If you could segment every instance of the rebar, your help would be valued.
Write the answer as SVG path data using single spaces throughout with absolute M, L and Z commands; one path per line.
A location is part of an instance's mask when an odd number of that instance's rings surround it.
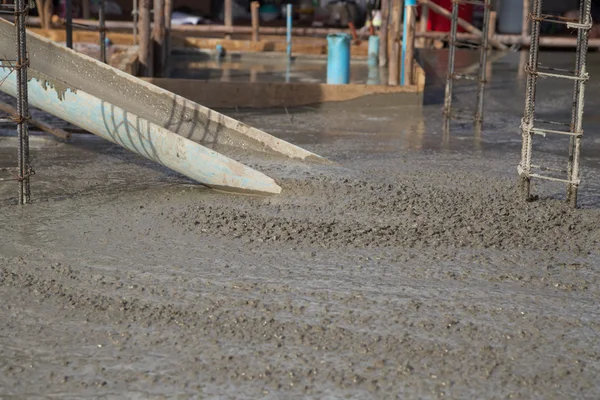
M 542 6 L 542 0 L 534 0 L 533 11 L 529 17 L 531 21 L 531 44 L 529 56 L 529 62 L 526 67 L 527 79 L 527 88 L 524 115 L 521 125 L 522 137 L 522 148 L 521 161 L 518 168 L 521 188 L 526 199 L 531 200 L 531 178 L 537 178 L 552 181 L 566 183 L 567 187 L 566 199 L 573 207 L 577 207 L 577 194 L 580 181 L 580 157 L 583 132 L 583 119 L 585 84 L 589 78 L 586 67 L 589 34 L 592 26 L 591 9 L 591 0 L 580 0 L 579 18 L 576 22 L 562 18 L 541 14 Z M 573 71 L 549 67 L 542 67 L 539 62 L 540 26 L 542 21 L 565 24 L 572 29 L 577 29 L 577 41 L 575 70 Z M 535 119 L 535 106 L 537 82 L 538 77 L 565 79 L 574 81 L 574 85 L 571 120 L 570 124 Z M 532 165 L 533 134 L 545 137 L 549 134 L 570 135 L 567 174 L 567 179 L 531 173 Z M 568 126 L 568 131 L 535 127 L 535 123 Z M 541 170 L 558 172 L 558 170 L 544 167 L 536 167 Z
M 17 51 L 16 77 L 17 85 L 17 117 L 16 117 L 18 137 L 18 167 L 19 173 L 18 178 L 19 184 L 18 203 L 22 205 L 30 202 L 30 177 L 32 173 L 29 156 L 29 138 L 27 122 L 29 116 L 27 86 L 27 74 L 28 60 L 26 40 L 26 18 L 28 14 L 28 8 L 26 4 L 26 0 L 16 0 L 15 7 L 15 25 L 17 41 L 16 47 Z
M 532 131 L 534 124 L 534 117 L 537 82 L 537 70 L 539 62 L 539 49 L 542 2 L 542 0 L 534 0 L 533 5 L 533 10 L 529 17 L 531 20 L 531 41 L 529 57 L 529 61 L 526 68 L 528 74 L 524 115 L 521 125 L 522 135 L 522 145 L 521 162 L 518 169 L 520 176 L 520 188 L 528 201 L 531 197 L 530 189 L 531 189 L 530 179 L 532 150 Z
M 483 123 L 484 107 L 484 95 L 487 82 L 487 57 L 489 49 L 489 26 L 491 10 L 491 4 L 489 0 L 485 2 L 484 10 L 483 25 L 482 30 L 483 34 L 482 39 L 482 43 L 480 51 L 480 60 L 479 75 L 477 99 L 477 106 L 474 118 L 476 124 L 480 129 Z
M 448 64 L 445 93 L 444 106 L 444 130 L 449 131 L 451 120 L 456 119 L 457 114 L 452 112 L 452 100 L 454 85 L 454 81 L 461 79 L 472 80 L 477 81 L 477 97 L 475 110 L 472 118 L 477 129 L 481 129 L 484 113 L 484 95 L 487 82 L 487 74 L 486 67 L 489 48 L 489 29 L 491 10 L 491 0 L 452 0 L 451 24 L 451 28 L 448 41 L 449 47 L 448 54 Z M 482 30 L 482 34 L 478 41 L 461 42 L 457 40 L 459 20 L 459 7 L 463 4 L 476 4 L 484 7 L 484 14 Z M 479 60 L 479 71 L 477 76 L 455 73 L 456 48 L 460 47 L 466 47 L 480 51 Z
M 448 65 L 446 83 L 444 105 L 444 116 L 445 122 L 444 131 L 449 131 L 452 114 L 451 108 L 452 106 L 452 96 L 455 71 L 456 38 L 458 26 L 459 5 L 456 1 L 452 1 L 452 16 L 450 37 L 448 57 Z
M 106 40 L 106 35 L 105 12 L 105 0 L 99 0 L 99 16 L 100 50 L 100 58 L 103 63 L 107 63 Z
M 588 46 L 589 33 L 592 24 L 591 13 L 591 0 L 581 0 L 580 4 L 579 25 L 588 27 L 585 29 L 578 29 L 575 73 L 580 79 L 576 80 L 574 84 L 574 90 L 571 127 L 573 133 L 582 133 L 570 138 L 568 170 L 568 179 L 570 182 L 567 187 L 567 200 L 573 207 L 577 207 L 577 200 L 579 176 L 579 163 L 581 148 L 582 135 L 583 131 L 582 127 L 583 119 L 585 84 L 588 78 L 586 70 L 586 65 Z

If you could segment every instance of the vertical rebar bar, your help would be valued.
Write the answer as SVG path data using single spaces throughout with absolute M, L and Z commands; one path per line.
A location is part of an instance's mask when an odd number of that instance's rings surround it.
M 474 120 L 477 129 L 480 130 L 483 123 L 484 107 L 484 95 L 487 82 L 487 57 L 489 49 L 489 32 L 490 24 L 491 4 L 491 0 L 485 0 L 482 33 L 482 42 L 480 52 L 480 63 L 478 81 L 477 104 Z
M 105 0 L 99 0 L 99 20 L 100 42 L 100 53 L 102 63 L 107 63 L 106 35 L 105 12 Z
M 568 177 L 569 183 L 567 189 L 567 200 L 573 207 L 577 207 L 577 202 L 579 175 L 579 163 L 582 137 L 585 85 L 587 78 L 587 73 L 586 64 L 588 47 L 589 29 L 578 29 L 575 73 L 579 79 L 575 81 L 571 125 L 571 132 L 577 135 L 570 138 L 569 151 Z M 591 0 L 580 0 L 579 24 L 585 24 L 591 27 Z
M 16 18 L 15 22 L 17 41 L 17 61 L 16 65 L 17 83 L 17 114 L 18 148 L 19 190 L 18 203 L 22 205 L 30 202 L 30 178 L 31 170 L 29 156 L 29 138 L 27 121 L 29 116 L 27 89 L 27 71 L 28 63 L 26 39 L 26 17 L 28 10 L 25 0 L 16 0 L 15 5 L 16 8 L 15 13 Z
M 541 23 L 542 0 L 534 0 L 533 10 L 531 20 L 531 41 L 529 58 L 529 62 L 526 68 L 528 73 L 524 117 L 521 124 L 522 134 L 522 147 L 521 162 L 519 166 L 520 182 L 520 187 L 527 201 L 530 199 L 530 179 L 532 148 L 532 130 L 534 121 L 537 75 L 539 60 L 540 27 Z
M 443 112 L 445 117 L 445 130 L 448 130 L 450 122 L 451 116 L 452 98 L 453 84 L 455 72 L 455 62 L 456 44 L 458 24 L 459 6 L 458 1 L 454 0 L 452 2 L 452 17 L 448 57 L 448 64 L 446 82 L 444 106 Z
M 66 15 L 65 14 L 66 20 L 66 45 L 67 47 L 72 49 L 73 47 L 73 37 L 72 14 L 72 0 L 66 0 L 66 11 L 65 9 Z

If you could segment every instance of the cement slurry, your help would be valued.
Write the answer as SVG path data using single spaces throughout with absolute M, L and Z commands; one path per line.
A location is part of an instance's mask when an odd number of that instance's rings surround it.
M 598 93 L 597 80 L 590 81 L 580 210 L 572 210 L 560 201 L 564 191 L 561 185 L 535 184 L 542 200 L 524 204 L 514 190 L 520 145 L 518 126 L 522 114 L 523 82 L 517 76 L 518 54 L 495 63 L 487 101 L 486 128 L 479 136 L 466 124 L 455 124 L 450 136 L 443 135 L 436 85 L 429 89 L 429 106 L 399 109 L 376 99 L 369 104 L 287 110 L 238 111 L 232 115 L 336 161 L 338 165 L 320 166 L 240 155 L 241 160 L 277 178 L 285 191 L 277 197 L 232 196 L 211 191 L 97 138 L 76 135 L 69 145 L 35 135 L 31 143 L 36 174 L 32 187 L 35 203 L 23 208 L 12 207 L 16 186 L 0 184 L 0 397 L 7 398 L 441 398 L 599 398 L 599 387 L 600 205 L 597 114 L 593 93 Z M 548 86 L 541 94 L 539 110 L 560 116 L 569 100 L 566 88 Z M 554 163 L 567 147 L 548 138 L 536 154 L 542 162 Z M 15 137 L 0 137 L 1 167 L 12 163 Z M 468 105 L 469 87 L 457 99 Z

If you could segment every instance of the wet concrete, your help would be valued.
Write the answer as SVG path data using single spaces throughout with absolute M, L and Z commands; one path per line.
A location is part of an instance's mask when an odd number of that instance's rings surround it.
M 426 106 L 401 108 L 377 99 L 368 104 L 286 110 L 238 111 L 230 115 L 330 158 L 339 164 L 326 166 L 244 156 L 244 161 L 278 178 L 284 194 L 274 197 L 232 196 L 213 192 L 100 139 L 78 135 L 68 144 L 37 136 L 31 141 L 36 174 L 32 187 L 35 203 L 22 209 L 12 205 L 17 185 L 0 184 L 0 305 L 0 397 L 214 398 L 599 398 L 600 361 L 598 300 L 600 296 L 599 114 L 596 105 L 600 73 L 593 70 L 589 90 L 580 210 L 572 210 L 562 202 L 564 187 L 544 182 L 534 186 L 542 201 L 525 204 L 515 192 L 516 168 L 520 154 L 519 122 L 522 115 L 524 83 L 518 76 L 518 54 L 497 61 L 487 95 L 485 130 L 476 135 L 469 124 L 454 124 L 450 136 L 442 133 L 440 85 L 429 87 Z M 569 113 L 570 88 L 543 84 L 538 110 L 558 118 Z M 566 144 L 551 138 L 541 140 L 536 155 L 544 164 L 565 161 Z M 9 165 L 15 138 L 1 136 L 0 160 Z M 460 87 L 457 104 L 471 105 L 472 88 Z M 443 70 L 443 56 L 430 55 L 430 69 Z

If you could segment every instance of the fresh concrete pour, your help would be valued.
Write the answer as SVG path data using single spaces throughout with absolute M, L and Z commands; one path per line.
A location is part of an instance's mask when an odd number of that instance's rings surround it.
M 431 106 L 400 108 L 392 103 L 348 108 L 239 111 L 233 117 L 336 161 L 338 165 L 317 165 L 246 155 L 240 160 L 276 178 L 284 190 L 280 196 L 258 197 L 227 195 L 206 189 L 164 168 L 93 136 L 75 136 L 69 144 L 33 136 L 31 157 L 37 173 L 32 182 L 35 203 L 23 208 L 13 207 L 15 187 L 0 184 L 0 320 L 0 397 L 218 398 L 599 398 L 600 362 L 598 301 L 600 296 L 600 156 L 597 72 L 591 71 L 579 211 L 553 198 L 565 198 L 563 185 L 539 184 L 540 202 L 524 203 L 516 190 L 524 84 L 518 73 L 518 54 L 512 54 L 494 65 L 486 94 L 486 122 L 483 135 L 474 135 L 470 125 L 456 125 L 449 136 L 442 134 L 441 84 L 430 88 Z M 570 110 L 569 86 L 541 86 L 538 109 L 556 117 Z M 550 164 L 567 147 L 552 141 L 539 141 L 543 165 Z M 0 161 L 13 163 L 14 137 L 0 137 Z M 474 93 L 467 85 L 458 93 L 457 104 Z M 446 65 L 431 62 L 443 75 Z

